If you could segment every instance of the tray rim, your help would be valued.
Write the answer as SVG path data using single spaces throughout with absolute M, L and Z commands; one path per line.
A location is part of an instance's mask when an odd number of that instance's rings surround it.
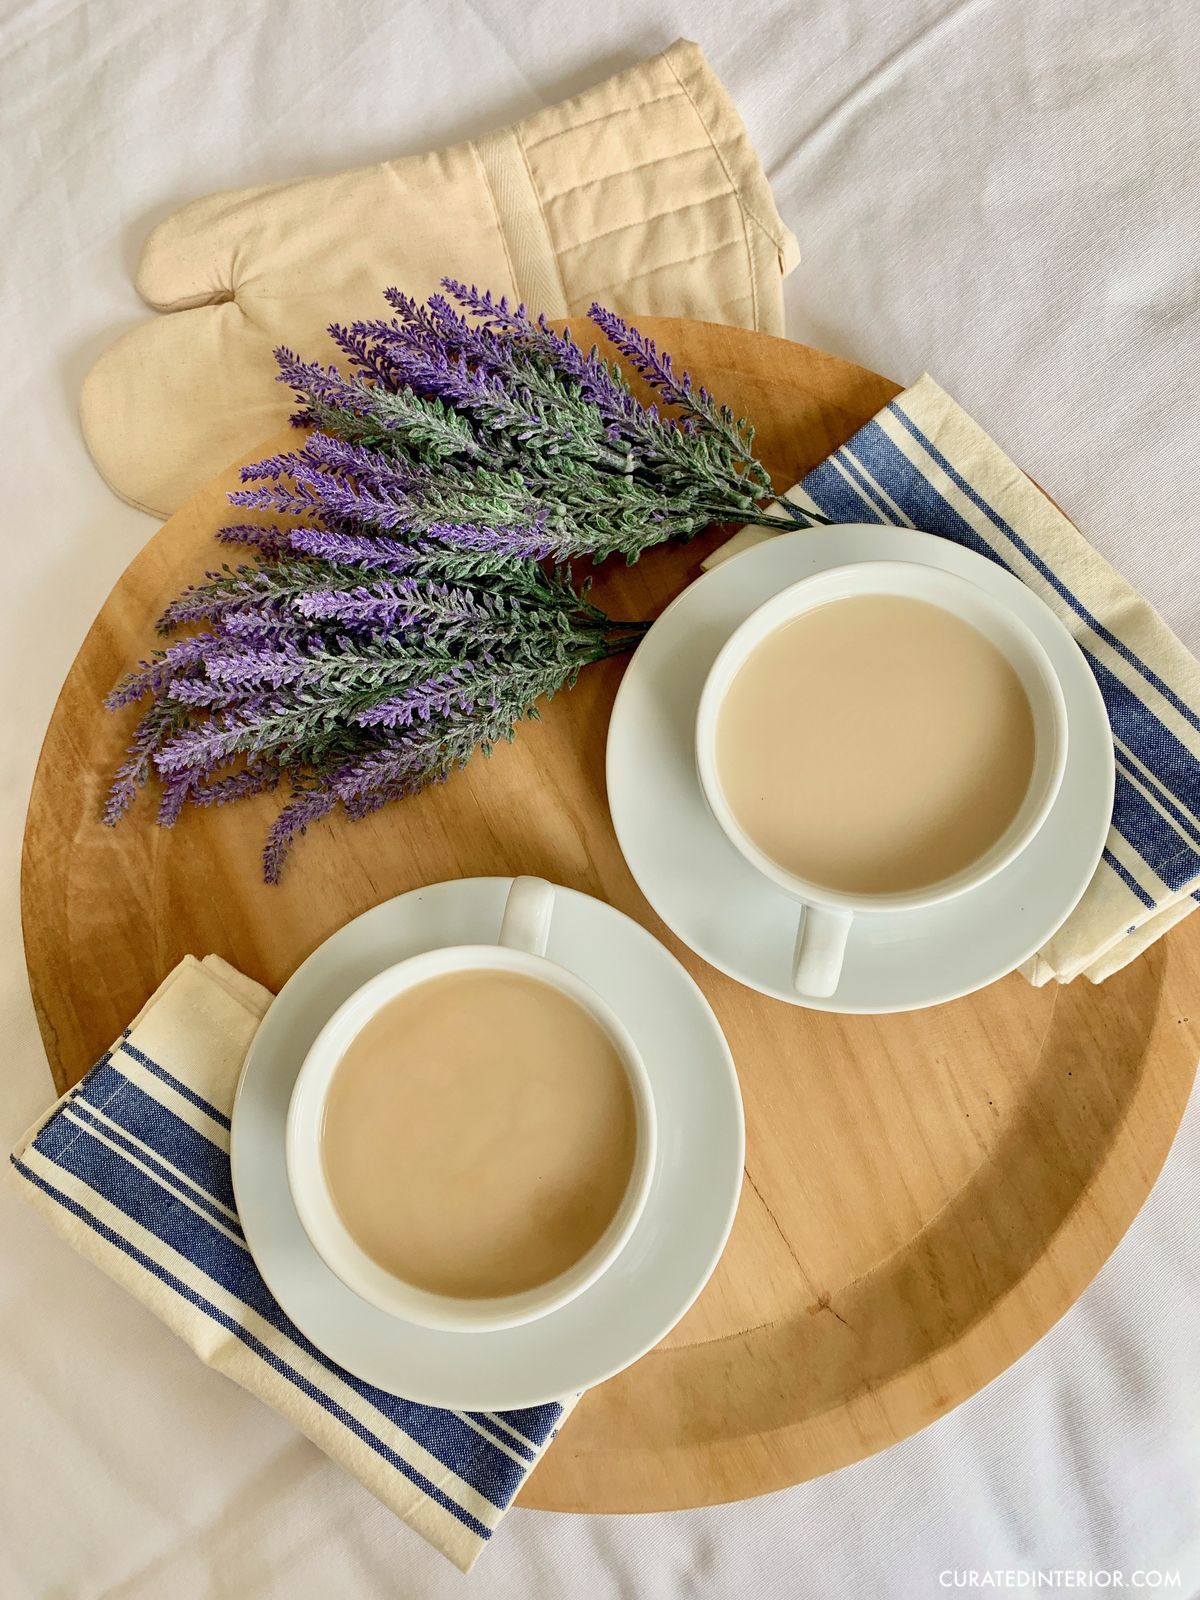
M 1113 1134 L 1077 1202 L 1046 1237 L 1038 1257 L 953 1340 L 861 1395 L 852 1395 L 827 1411 L 760 1435 L 659 1446 L 620 1440 L 615 1443 L 627 1489 L 623 1493 L 607 1463 L 579 1471 L 569 1426 L 518 1499 L 523 1506 L 598 1513 L 674 1509 L 720 1503 L 770 1492 L 856 1461 L 905 1437 L 977 1392 L 1044 1336 L 1085 1289 L 1131 1225 L 1161 1168 L 1178 1128 L 1197 1069 L 1196 1053 L 1180 1054 L 1186 1029 L 1171 1030 L 1172 1047 L 1156 1072 L 1142 1071 Z M 66 1087 L 51 1008 L 29 951 L 42 870 L 32 847 L 30 820 L 47 775 L 56 723 L 70 691 L 79 657 L 109 628 L 108 612 L 163 530 L 157 530 L 117 578 L 84 637 L 56 698 L 31 783 L 22 847 L 21 916 L 27 969 L 39 1027 L 58 1087 Z M 688 361 L 721 360 L 687 351 L 687 341 L 705 338 L 730 357 L 722 370 L 766 382 L 796 347 L 772 336 L 676 319 L 646 317 L 637 322 L 662 343 L 683 345 Z M 1200 991 L 1200 919 L 1188 918 L 1141 958 L 1161 967 L 1153 1026 L 1161 1028 L 1164 989 L 1177 969 L 1190 997 Z M 899 387 L 824 351 L 805 350 L 813 380 L 827 366 L 864 395 Z M 240 460 L 255 460 L 272 445 L 295 441 L 289 429 L 247 452 Z M 152 873 L 159 842 L 157 830 L 146 828 L 146 851 Z M 637 1364 L 661 1365 L 672 1352 L 659 1347 Z M 211 483 L 175 514 L 180 517 L 213 492 Z M 754 1483 L 729 1491 L 731 1475 L 745 1480 L 752 1470 Z M 973 1373 L 965 1388 L 955 1369 L 965 1361 Z M 1037 1327 L 1030 1327 L 1030 1304 L 1038 1301 Z M 804 1472 L 793 1464 L 801 1455 L 807 1460 Z M 848 416 L 845 400 L 830 403 Z M 586 1395 L 574 1416 L 590 1405 Z

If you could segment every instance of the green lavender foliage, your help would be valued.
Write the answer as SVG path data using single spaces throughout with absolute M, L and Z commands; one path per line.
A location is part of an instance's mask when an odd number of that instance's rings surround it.
M 110 707 L 149 702 L 112 786 L 105 818 L 115 824 L 150 777 L 160 780 L 159 822 L 170 826 L 186 805 L 221 804 L 283 787 L 289 794 L 268 833 L 262 860 L 267 881 L 277 881 L 294 839 L 337 807 L 353 820 L 448 776 L 480 749 L 487 752 L 591 663 L 634 647 L 646 624 L 613 620 L 592 604 L 570 565 L 579 558 L 635 560 L 654 544 L 691 537 L 715 521 L 792 525 L 785 513 L 761 507 L 771 482 L 753 452 L 753 431 L 633 328 L 597 306 L 592 319 L 660 397 L 648 406 L 635 399 L 618 365 L 492 295 L 450 281 L 424 305 L 389 290 L 392 319 L 330 328 L 349 373 L 277 352 L 280 376 L 301 402 L 296 419 L 311 430 L 295 449 L 247 468 L 231 502 L 256 514 L 219 536 L 252 547 L 252 559 L 215 570 L 171 601 L 158 625 L 168 640 L 112 690 Z

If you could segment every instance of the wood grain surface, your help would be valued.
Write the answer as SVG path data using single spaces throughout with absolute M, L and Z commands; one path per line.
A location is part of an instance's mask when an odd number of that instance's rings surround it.
M 322 822 L 299 846 L 278 889 L 262 885 L 258 859 L 272 800 L 190 813 L 170 832 L 154 827 L 148 798 L 113 832 L 98 821 L 104 791 L 134 719 L 102 712 L 99 701 L 123 670 L 153 647 L 152 621 L 175 592 L 220 559 L 211 535 L 227 519 L 232 467 L 163 526 L 127 570 L 86 637 L 55 710 L 35 778 L 25 838 L 21 900 L 31 989 L 57 1087 L 77 1081 L 184 953 L 217 953 L 273 989 L 331 932 L 371 905 L 424 883 L 460 875 L 533 873 L 607 899 L 652 930 L 683 962 L 712 1001 L 738 1064 L 747 1113 L 747 1179 L 731 1242 L 711 1284 L 671 1337 L 631 1369 L 588 1393 L 520 1497 L 527 1506 L 591 1512 L 681 1508 L 760 1494 L 842 1466 L 900 1439 L 961 1402 L 1027 1350 L 1072 1303 L 1109 1254 L 1150 1190 L 1180 1120 L 1200 1049 L 1200 917 L 1189 919 L 1110 982 L 1034 990 L 1015 975 L 971 998 L 915 1014 L 876 1018 L 816 1014 L 759 996 L 707 967 L 667 931 L 636 889 L 612 836 L 603 783 L 605 730 L 623 662 L 596 665 L 509 745 L 434 790 L 360 823 Z M 701 324 L 646 320 L 642 325 L 758 426 L 760 447 L 781 488 L 797 479 L 894 395 L 895 384 L 834 357 L 769 337 Z M 616 616 L 653 617 L 689 581 L 721 533 L 599 574 L 595 597 Z M 252 457 L 287 447 L 287 437 L 266 441 Z

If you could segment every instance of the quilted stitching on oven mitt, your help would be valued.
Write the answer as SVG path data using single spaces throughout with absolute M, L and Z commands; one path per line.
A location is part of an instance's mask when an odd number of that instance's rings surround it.
M 380 315 L 382 288 L 393 284 L 424 298 L 446 273 L 516 297 L 554 317 L 579 316 L 595 297 L 624 312 L 673 314 L 782 333 L 782 279 L 799 261 L 797 242 L 783 224 L 739 114 L 697 45 L 680 39 L 671 48 L 588 91 L 477 141 L 332 176 L 218 194 L 188 205 L 153 230 L 136 274 L 138 292 L 163 315 L 129 332 L 101 357 L 84 381 L 80 409 L 85 438 L 98 468 L 117 494 L 142 509 L 167 516 L 217 472 L 284 424 L 293 402 L 275 379 L 271 350 L 281 344 L 328 359 L 327 324 Z

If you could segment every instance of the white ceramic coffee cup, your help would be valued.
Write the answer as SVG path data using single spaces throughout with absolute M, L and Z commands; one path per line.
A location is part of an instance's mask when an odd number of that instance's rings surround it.
M 286 1161 L 289 1186 L 302 1225 L 322 1259 L 349 1288 L 379 1308 L 417 1325 L 459 1331 L 488 1331 L 529 1322 L 562 1306 L 594 1282 L 623 1248 L 641 1215 L 652 1181 L 656 1149 L 656 1116 L 648 1074 L 633 1040 L 615 1013 L 584 981 L 545 957 L 555 898 L 554 886 L 538 878 L 522 877 L 513 881 L 495 945 L 450 946 L 407 959 L 367 982 L 336 1011 L 312 1044 L 294 1084 L 286 1125 Z M 520 1294 L 494 1298 L 455 1298 L 424 1291 L 387 1271 L 361 1248 L 342 1222 L 327 1185 L 321 1151 L 321 1132 L 329 1083 L 351 1040 L 378 1010 L 406 990 L 434 978 L 469 970 L 513 972 L 548 984 L 576 1002 L 603 1028 L 617 1051 L 629 1081 L 636 1118 L 636 1144 L 627 1190 L 606 1231 L 582 1258 L 552 1280 Z
M 760 606 L 732 634 L 712 664 L 701 695 L 696 726 L 696 752 L 700 782 L 712 814 L 730 841 L 761 874 L 802 902 L 793 959 L 793 982 L 798 994 L 819 998 L 836 993 L 851 925 L 856 917 L 919 910 L 968 892 L 1003 869 L 1027 846 L 1044 822 L 1060 788 L 1067 756 L 1067 723 L 1064 696 L 1046 652 L 1025 624 L 1000 600 L 962 576 L 911 562 L 871 561 L 830 569 L 788 587 Z M 720 709 L 732 681 L 753 650 L 774 630 L 813 609 L 836 600 L 869 595 L 913 598 L 934 604 L 973 626 L 1000 649 L 1017 674 L 1032 707 L 1035 739 L 1034 766 L 1025 797 L 1010 826 L 991 848 L 959 873 L 917 890 L 888 894 L 844 893 L 794 875 L 757 847 L 741 828 L 723 793 L 717 762 L 717 726 Z M 820 693 L 820 684 L 805 684 L 797 692 Z

